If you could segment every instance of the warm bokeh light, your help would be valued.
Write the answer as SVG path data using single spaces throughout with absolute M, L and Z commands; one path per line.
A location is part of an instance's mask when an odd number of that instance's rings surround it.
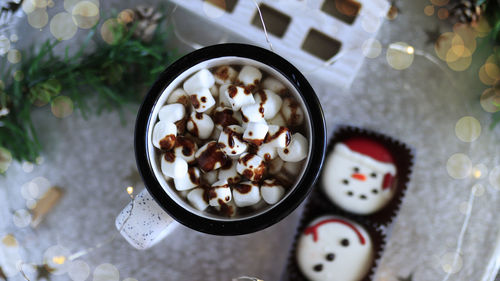
M 12 156 L 11 152 L 7 149 L 3 147 L 0 147 L 0 173 L 5 173 L 8 169 L 11 164 L 13 159 Z
M 98 23 L 100 17 L 99 8 L 94 2 L 89 1 L 85 0 L 80 2 L 75 5 L 72 11 L 73 20 L 76 25 L 81 28 L 86 29 L 92 28 L 94 26 Z
M 444 6 L 444 5 L 448 4 L 449 0 L 430 0 L 430 1 L 433 5 L 440 6 Z
M 382 45 L 377 39 L 371 38 L 365 41 L 362 46 L 362 54 L 368 58 L 375 58 L 379 56 L 381 54 L 382 50 Z
M 47 25 L 49 19 L 48 14 L 45 9 L 45 8 L 41 9 L 37 9 L 32 12 L 28 14 L 27 19 L 28 17 L 28 22 L 32 27 L 37 28 L 42 28 L 46 25 Z
M 386 58 L 389 65 L 395 69 L 400 70 L 406 69 L 412 64 L 414 57 L 414 51 L 413 47 L 412 47 L 407 44 L 403 42 L 398 42 L 390 44 L 386 54 Z
M 470 116 L 466 116 L 461 118 L 460 118 L 456 124 L 455 129 L 456 136 L 462 141 L 465 142 L 472 142 L 476 140 L 480 136 L 481 132 L 481 127 L 480 122 L 474 117 Z
M 77 30 L 77 26 L 73 22 L 72 17 L 69 13 L 65 12 L 61 12 L 52 17 L 50 24 L 50 31 L 55 38 L 59 40 L 67 40 L 72 38 L 76 34 Z
M 439 19 L 443 20 L 448 18 L 449 17 L 449 13 L 448 9 L 444 8 L 440 8 L 437 13 Z
M 500 109 L 500 87 L 493 87 L 486 89 L 481 95 L 480 99 L 480 103 L 483 109 L 487 112 L 493 113 L 499 111 Z
M 424 14 L 428 16 L 432 16 L 435 12 L 435 9 L 433 5 L 427 5 L 424 9 Z
M 446 166 L 448 174 L 453 178 L 458 179 L 462 179 L 466 178 L 470 175 L 472 168 L 472 163 L 468 156 L 462 153 L 456 153 L 449 158 Z
M 71 99 L 69 97 L 65 96 L 59 96 L 57 97 L 51 101 L 51 110 L 55 117 L 60 118 L 64 118 L 71 115 L 73 112 L 73 103 Z

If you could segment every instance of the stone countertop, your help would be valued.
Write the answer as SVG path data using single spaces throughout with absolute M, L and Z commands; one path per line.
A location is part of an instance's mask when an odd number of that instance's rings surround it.
M 487 174 L 478 178 L 454 179 L 447 173 L 447 162 L 454 153 L 463 153 L 470 158 L 472 165 L 484 164 L 490 174 L 500 164 L 499 129 L 489 130 L 490 115 L 481 109 L 478 100 L 483 88 L 477 78 L 477 64 L 462 72 L 445 71 L 422 56 L 416 56 L 407 70 L 395 70 L 388 65 L 384 51 L 376 59 L 366 59 L 351 88 L 347 90 L 334 90 L 326 83 L 308 75 L 323 105 L 330 137 L 339 125 L 361 126 L 396 138 L 412 147 L 415 154 L 415 163 L 408 190 L 396 221 L 388 231 L 389 239 L 375 280 L 393 280 L 413 274 L 413 280 L 444 280 L 446 264 L 451 263 L 465 217 L 463 212 L 474 184 L 483 185 L 473 198 L 473 204 L 456 268 L 458 272 L 450 276 L 449 280 L 481 280 L 497 242 L 499 233 L 500 187 L 490 184 Z M 125 111 L 123 124 L 117 112 L 106 113 L 84 119 L 77 113 L 65 119 L 56 119 L 47 107 L 35 110 L 33 118 L 44 149 L 43 163 L 31 169 L 27 164 L 13 163 L 5 177 L 0 177 L 0 198 L 7 203 L 0 206 L 0 236 L 12 232 L 22 246 L 21 255 L 26 263 L 41 263 L 45 250 L 57 244 L 73 253 L 101 242 L 115 234 L 114 218 L 129 201 L 125 188 L 136 180 L 133 146 L 134 120 L 138 105 Z M 112 264 L 119 272 L 120 280 L 130 277 L 140 280 L 226 280 L 245 275 L 255 276 L 265 280 L 278 280 L 284 268 L 302 208 L 298 207 L 287 219 L 261 232 L 235 237 L 220 237 L 203 234 L 181 227 L 154 248 L 144 251 L 135 250 L 120 237 L 79 259 L 89 265 L 91 281 L 94 270 L 104 263 Z M 400 41 L 410 44 L 416 49 L 433 54 L 433 46 L 426 44 L 425 30 L 433 30 L 438 24 L 443 31 L 448 27 L 435 17 L 428 17 L 422 12 L 428 1 L 397 1 L 401 12 L 395 21 L 385 21 L 377 37 L 383 46 Z M 15 210 L 26 209 L 26 201 L 21 194 L 22 186 L 41 177 L 66 190 L 64 198 L 36 230 L 16 227 L 10 218 Z M 455 124 L 462 116 L 473 116 L 479 120 L 482 127 L 480 138 L 471 143 L 463 143 L 455 136 Z M 31 35 L 24 43 L 41 42 L 49 32 L 35 30 L 21 22 L 19 27 Z M 103 9 L 113 8 L 117 10 L 134 6 L 133 1 L 101 3 Z M 205 21 L 190 17 L 184 28 L 198 26 Z M 70 280 L 67 274 L 53 276 L 52 280 Z M 82 38 L 80 30 L 73 44 Z M 24 280 L 19 275 L 8 280 Z M 27 275 L 34 274 L 33 270 L 26 268 Z M 217 39 L 218 30 L 210 34 Z

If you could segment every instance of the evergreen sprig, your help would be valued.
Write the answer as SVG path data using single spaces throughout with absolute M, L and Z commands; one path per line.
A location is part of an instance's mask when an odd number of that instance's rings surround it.
M 96 38 L 96 51 L 86 54 L 86 50 L 91 39 L 96 37 L 96 28 L 90 30 L 84 42 L 76 53 L 70 55 L 67 47 L 63 55 L 55 54 L 55 48 L 61 41 L 48 40 L 35 52 L 33 48 L 27 53 L 22 53 L 23 61 L 18 69 L 6 68 L 4 59 L 0 68 L 3 82 L 0 86 L 0 132 L 0 147 L 8 150 L 17 161 L 35 161 L 42 149 L 34 127 L 31 112 L 37 106 L 50 106 L 56 97 L 64 95 L 71 99 L 75 109 L 79 110 L 84 117 L 91 113 L 99 113 L 105 110 L 117 109 L 122 110 L 124 105 L 140 101 L 141 95 L 154 81 L 158 75 L 169 63 L 169 54 L 166 49 L 168 41 L 165 30 L 158 28 L 152 40 L 146 43 L 133 36 L 135 26 L 129 27 L 117 23 L 112 29 L 113 41 L 111 45 Z M 89 97 L 96 97 L 91 106 L 89 104 Z

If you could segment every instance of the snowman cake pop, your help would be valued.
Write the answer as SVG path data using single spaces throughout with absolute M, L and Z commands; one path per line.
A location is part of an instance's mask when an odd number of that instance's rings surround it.
M 385 207 L 393 197 L 395 192 L 395 187 L 396 168 L 394 160 L 388 149 L 378 142 L 367 138 L 358 137 L 349 139 L 343 142 L 336 144 L 333 151 L 327 158 L 325 168 L 323 172 L 322 185 L 324 192 L 331 201 L 341 208 L 349 212 L 361 215 L 366 215 L 374 213 Z
M 374 253 L 372 241 L 367 231 L 362 227 L 356 223 L 340 217 L 332 216 L 323 216 L 310 223 L 298 240 L 296 255 L 297 263 L 300 270 L 309 281 L 358 281 L 366 276 L 372 265 Z

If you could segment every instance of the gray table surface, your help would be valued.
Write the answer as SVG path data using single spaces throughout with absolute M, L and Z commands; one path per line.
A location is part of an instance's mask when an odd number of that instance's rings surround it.
M 500 127 L 489 131 L 490 116 L 480 108 L 478 98 L 484 88 L 477 79 L 478 60 L 465 72 L 444 71 L 421 56 L 416 56 L 410 68 L 398 72 L 387 65 L 384 51 L 377 59 L 366 59 L 351 88 L 347 90 L 336 90 L 325 82 L 309 76 L 325 110 L 329 136 L 340 125 L 348 124 L 372 129 L 399 139 L 413 148 L 416 160 L 409 188 L 396 221 L 388 231 L 390 236 L 375 280 L 393 280 L 413 274 L 413 280 L 443 280 L 446 274 L 443 265 L 455 250 L 465 217 L 460 211 L 460 205 L 468 201 L 472 185 L 480 182 L 485 188 L 483 196 L 475 196 L 469 224 L 464 236 L 457 273 L 451 275 L 449 280 L 480 280 L 497 244 L 500 227 L 498 215 L 500 211 L 499 189 L 489 183 L 488 178 L 456 180 L 447 175 L 446 163 L 453 153 L 466 153 L 474 164 L 483 163 L 490 171 L 499 164 L 499 145 Z M 134 161 L 133 144 L 134 119 L 138 105 L 126 112 L 124 125 L 116 111 L 83 119 L 78 113 L 61 120 L 55 118 L 47 107 L 35 110 L 33 118 L 44 148 L 43 163 L 27 173 L 21 163 L 12 163 L 6 177 L 0 177 L 0 199 L 7 204 L 1 204 L 0 234 L 13 233 L 22 245 L 22 257 L 28 263 L 41 263 L 45 250 L 58 244 L 73 252 L 95 245 L 115 233 L 114 218 L 130 200 L 124 188 L 134 183 Z M 256 276 L 266 280 L 278 280 L 284 268 L 301 211 L 302 205 L 283 221 L 261 232 L 237 237 L 218 237 L 199 233 L 182 227 L 154 248 L 144 251 L 135 250 L 121 237 L 79 259 L 90 266 L 90 281 L 95 268 L 104 263 L 110 263 L 119 270 L 120 281 L 129 276 L 139 280 L 225 280 L 244 275 Z M 423 10 L 428 1 L 397 1 L 401 12 L 396 20 L 384 23 L 377 37 L 383 45 L 399 41 L 407 42 L 418 50 L 433 53 L 433 46 L 426 44 L 425 30 L 432 30 L 438 25 L 444 30 L 449 27 L 442 21 L 424 15 Z M 21 186 L 38 177 L 43 177 L 66 190 L 66 194 L 57 206 L 36 230 L 15 227 L 10 218 L 14 210 L 26 208 L 26 201 L 21 194 Z M 469 115 L 476 117 L 482 125 L 481 137 L 470 144 L 462 142 L 456 137 L 454 127 L 459 118 Z M 221 32 L 205 24 L 205 19 L 184 16 L 183 33 L 212 30 L 204 41 L 215 43 Z M 30 28 L 23 19 L 19 24 L 20 36 L 19 46 L 41 41 L 48 36 L 47 26 L 41 31 Z M 103 9 L 121 9 L 135 6 L 133 1 L 101 3 Z M 76 45 L 85 33 L 79 31 L 76 38 L 68 42 Z M 53 276 L 52 280 L 70 280 L 68 274 Z M 24 280 L 19 275 L 9 280 Z M 189 50 L 186 46 L 179 45 L 180 50 Z M 33 270 L 26 272 L 33 277 Z

